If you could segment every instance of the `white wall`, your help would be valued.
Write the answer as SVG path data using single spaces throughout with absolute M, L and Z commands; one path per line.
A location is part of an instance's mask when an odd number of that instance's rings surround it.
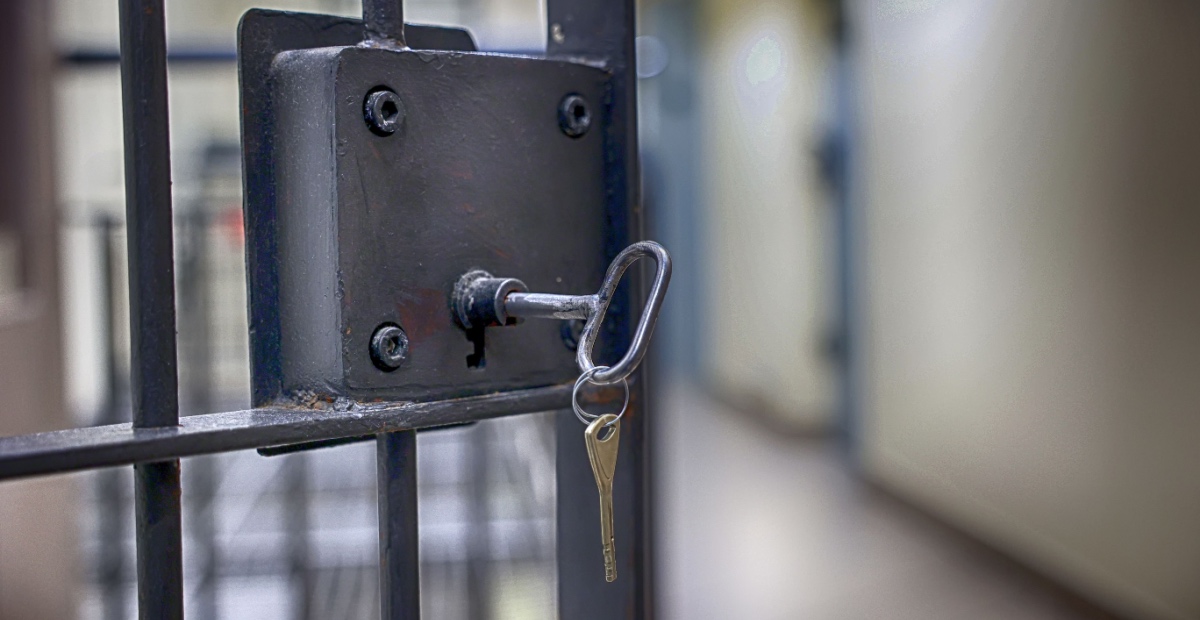
M 705 249 L 706 292 L 706 369 L 717 391 L 738 400 L 746 398 L 785 425 L 813 430 L 829 423 L 834 391 L 832 368 L 823 351 L 831 330 L 834 286 L 832 213 L 814 154 L 824 134 L 831 93 L 827 15 L 820 12 L 818 3 L 770 0 L 747 4 L 736 0 L 710 0 L 705 2 L 700 90 L 703 142 L 701 193 L 707 206 Z
M 1143 618 L 1200 618 L 1200 44 L 1200 4 L 1168 0 L 993 0 L 976 2 L 914 1 L 859 2 L 854 32 L 860 71 L 863 308 L 864 464 L 871 477 L 1104 602 Z

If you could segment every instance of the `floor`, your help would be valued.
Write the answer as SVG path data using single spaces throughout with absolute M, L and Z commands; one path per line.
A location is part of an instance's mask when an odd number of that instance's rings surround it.
M 1085 611 L 1049 586 L 893 499 L 861 484 L 848 472 L 837 449 L 822 441 L 781 437 L 699 395 L 699 391 L 677 387 L 668 391 L 661 406 L 659 486 L 664 492 L 658 525 L 660 562 L 659 591 L 663 618 L 683 620 L 729 619 L 902 620 L 1097 619 L 1105 616 Z

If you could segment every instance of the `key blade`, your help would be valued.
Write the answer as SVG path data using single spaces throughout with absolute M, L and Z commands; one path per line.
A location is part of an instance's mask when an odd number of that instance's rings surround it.
M 608 414 L 599 417 L 590 424 L 585 433 L 585 440 L 590 461 L 599 491 L 602 545 L 606 582 L 612 582 L 616 580 L 615 549 L 613 526 L 612 487 L 619 445 L 620 425 L 619 420 L 615 415 Z

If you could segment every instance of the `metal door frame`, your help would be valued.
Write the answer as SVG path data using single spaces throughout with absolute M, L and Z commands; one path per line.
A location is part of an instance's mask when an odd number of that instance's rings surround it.
M 179 418 L 175 294 L 164 0 L 120 0 L 120 58 L 125 135 L 126 220 L 128 232 L 132 423 L 93 427 L 0 438 L 0 481 L 129 464 L 134 466 L 138 597 L 140 618 L 183 618 L 183 592 L 180 461 L 181 457 L 376 435 L 378 471 L 381 608 L 383 618 L 419 618 L 415 430 L 504 416 L 570 408 L 571 384 L 433 402 L 395 402 L 316 410 L 284 405 Z M 622 445 L 614 493 L 618 572 L 621 578 L 610 584 L 603 581 L 596 489 L 585 452 L 581 427 L 568 410 L 557 416 L 558 557 L 560 617 L 644 618 L 652 615 L 645 382 L 637 375 L 631 379 L 630 408 L 624 418 Z M 613 75 L 604 121 L 608 228 L 604 240 L 609 257 L 642 236 L 634 60 L 635 0 L 548 0 L 548 57 L 599 64 Z M 403 27 L 402 0 L 363 0 L 364 23 L 373 31 L 388 33 Z M 629 309 L 640 307 L 641 278 L 635 278 L 631 294 L 613 304 L 609 317 L 619 341 L 628 342 L 636 318 Z

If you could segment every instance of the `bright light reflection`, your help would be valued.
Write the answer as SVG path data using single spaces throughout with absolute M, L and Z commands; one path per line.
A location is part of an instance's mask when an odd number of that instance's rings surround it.
M 747 54 L 744 67 L 747 81 L 752 85 L 759 85 L 773 80 L 779 76 L 783 68 L 784 62 L 783 48 L 778 38 L 773 34 L 765 34 L 753 43 Z

